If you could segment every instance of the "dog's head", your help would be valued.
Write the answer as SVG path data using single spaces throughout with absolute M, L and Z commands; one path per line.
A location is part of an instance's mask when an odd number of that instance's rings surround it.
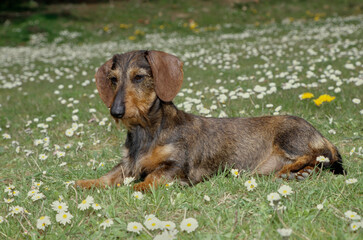
M 117 119 L 126 120 L 130 123 L 134 122 L 137 123 L 139 119 L 146 116 L 150 108 L 157 98 L 165 102 L 170 102 L 176 95 L 180 89 L 182 84 L 183 78 L 182 62 L 175 56 L 159 51 L 135 51 L 126 53 L 114 55 L 112 59 L 109 60 L 99 68 L 95 76 L 97 88 L 102 100 L 110 110 L 111 115 Z

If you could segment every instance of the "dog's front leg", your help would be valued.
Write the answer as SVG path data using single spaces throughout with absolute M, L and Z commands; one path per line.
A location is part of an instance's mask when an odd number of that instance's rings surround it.
M 139 191 L 144 191 L 144 192 L 148 191 L 152 188 L 156 189 L 159 186 L 163 185 L 176 179 L 181 181 L 183 184 L 185 180 L 186 179 L 181 168 L 171 165 L 169 165 L 170 163 L 164 165 L 164 163 L 151 173 L 150 173 L 146 176 L 143 182 L 138 183 L 133 186 L 134 190 Z
M 89 189 L 93 187 L 99 188 L 103 188 L 107 186 L 116 186 L 117 184 L 121 184 L 126 176 L 125 175 L 125 169 L 122 163 L 117 164 L 112 170 L 105 175 L 97 179 L 79 180 L 75 182 L 75 185 L 86 189 Z

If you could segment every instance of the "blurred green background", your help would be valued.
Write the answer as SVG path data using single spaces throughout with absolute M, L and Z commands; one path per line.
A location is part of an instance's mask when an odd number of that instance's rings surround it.
M 256 26 L 287 22 L 311 20 L 319 21 L 332 16 L 345 16 L 362 14 L 363 1 L 359 0 L 288 0 L 284 1 L 272 0 L 185 0 L 181 1 L 175 0 L 141 0 L 129 1 L 121 0 L 106 1 L 86 0 L 82 1 L 70 0 L 65 1 L 49 0 L 1 0 L 0 5 L 0 46 L 14 46 L 38 43 L 58 43 L 71 41 L 78 44 L 127 38 L 131 41 L 137 41 L 141 39 L 147 34 L 158 32 L 179 32 L 187 34 L 202 34 L 209 31 L 218 31 L 227 24 L 229 32 L 240 32 L 244 26 L 252 24 Z

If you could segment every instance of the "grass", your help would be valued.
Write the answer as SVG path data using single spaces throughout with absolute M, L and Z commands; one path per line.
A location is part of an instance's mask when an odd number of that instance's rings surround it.
M 0 134 L 10 134 L 12 139 L 0 138 L 0 184 L 4 188 L 12 183 L 20 195 L 13 197 L 0 190 L 0 216 L 7 216 L 10 206 L 22 206 L 31 214 L 9 216 L 0 225 L 0 238 L 13 239 L 25 238 L 70 239 L 88 238 L 93 239 L 152 239 L 144 230 L 140 235 L 126 231 L 127 224 L 134 221 L 143 223 L 145 214 L 155 214 L 159 219 L 174 221 L 180 231 L 179 224 L 186 216 L 197 219 L 199 226 L 193 233 L 179 232 L 177 239 L 279 239 L 278 228 L 292 228 L 291 239 L 359 239 L 363 230 L 352 231 L 349 226 L 352 221 L 343 216 L 349 209 L 361 215 L 363 206 L 362 201 L 362 103 L 354 104 L 353 99 L 362 99 L 362 47 L 363 31 L 361 10 L 362 4 L 358 1 L 314 1 L 315 7 L 304 1 L 289 2 L 267 1 L 260 4 L 252 2 L 231 5 L 221 1 L 148 2 L 130 3 L 86 5 L 72 5 L 52 6 L 22 19 L 15 19 L 1 26 L 0 53 Z M 234 178 L 227 170 L 202 183 L 192 187 L 182 187 L 176 183 L 168 188 L 163 187 L 145 195 L 142 200 L 134 199 L 132 188 L 124 186 L 108 189 L 84 191 L 65 186 L 66 181 L 99 177 L 111 169 L 122 157 L 121 146 L 126 136 L 125 128 L 117 127 L 95 91 L 93 79 L 95 70 L 115 53 L 120 53 L 135 49 L 156 49 L 173 53 L 183 59 L 185 77 L 181 92 L 173 102 L 182 109 L 191 102 L 193 107 L 188 112 L 200 115 L 200 108 L 207 108 L 212 116 L 219 116 L 223 110 L 229 117 L 291 114 L 305 118 L 338 147 L 343 157 L 348 176 L 337 176 L 324 171 L 303 182 L 294 181 L 284 182 L 276 181 L 273 176 L 254 176 L 258 185 L 254 191 L 247 191 L 244 183 L 252 176 L 242 172 L 239 178 Z M 289 185 L 295 193 L 280 201 L 287 209 L 279 212 L 269 205 L 267 195 L 278 190 L 283 183 Z M 69 224 L 63 226 L 56 222 L 55 214 L 50 205 L 61 196 L 74 217 Z M 314 99 L 323 94 L 335 96 L 333 101 L 316 106 L 312 99 L 299 100 L 299 95 L 305 92 L 314 93 Z M 33 202 L 27 195 L 33 180 L 45 183 L 39 188 L 46 198 Z M 90 194 L 103 209 L 80 211 L 76 206 Z M 52 224 L 42 231 L 36 229 L 37 218 L 45 215 L 51 218 Z M 71 138 L 64 133 L 74 123 L 82 124 Z M 113 219 L 114 224 L 104 230 L 99 225 L 107 218 Z M 34 145 L 34 141 L 46 137 L 50 138 L 49 145 Z M 54 154 L 57 144 L 66 156 L 58 159 Z M 255 86 L 267 87 L 262 98 Z M 344 180 L 356 178 L 359 182 L 347 185 Z M 120 29 L 120 23 L 133 25 L 126 29 Z M 14 198 L 11 204 L 3 202 L 3 198 Z M 218 100 L 223 94 L 227 96 L 225 103 Z M 43 161 L 39 159 L 41 153 L 49 157 Z M 99 124 L 103 118 L 108 118 L 104 126 Z M 39 123 L 47 124 L 48 128 L 37 127 Z M 161 231 L 149 231 L 153 237 Z M 322 211 L 315 208 L 319 204 L 323 204 Z M 210 196 L 210 201 L 203 200 L 204 195 Z M 73 145 L 68 149 L 63 148 L 67 143 Z M 198 23 L 197 27 L 191 24 L 191 19 Z M 78 116 L 78 121 L 71 120 L 73 115 Z M 135 35 L 135 29 L 145 33 Z M 244 99 L 241 94 L 251 93 Z M 136 40 L 130 40 L 128 36 L 135 36 Z M 27 157 L 27 149 L 33 152 Z M 280 105 L 282 110 L 274 111 Z M 38 29 L 28 28 L 35 25 Z

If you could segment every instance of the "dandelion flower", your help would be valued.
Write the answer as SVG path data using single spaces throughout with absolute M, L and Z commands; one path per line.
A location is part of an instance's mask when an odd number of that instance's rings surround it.
M 292 229 L 289 229 L 283 228 L 281 229 L 277 229 L 277 232 L 283 237 L 289 237 L 291 235 L 292 231 Z
M 50 217 L 48 216 L 41 216 L 37 221 L 37 228 L 44 231 L 46 226 L 47 226 L 51 224 Z
M 354 221 L 356 222 L 352 222 L 350 225 L 351 230 L 354 231 L 358 230 L 361 226 L 361 224 L 362 223 L 358 222 Z
M 56 221 L 60 223 L 61 224 L 66 225 L 66 224 L 71 222 L 72 217 L 73 219 L 73 214 L 72 216 L 69 212 L 59 212 L 56 216 Z
M 138 191 L 135 192 L 131 195 L 136 199 L 140 200 L 144 197 L 143 196 L 142 192 Z
M 134 232 L 139 234 L 140 232 L 140 230 L 141 232 L 143 228 L 142 224 L 141 224 L 137 222 L 131 222 L 129 223 L 128 223 L 127 227 L 127 231 Z
M 129 186 L 131 182 L 132 182 L 136 179 L 133 177 L 126 177 L 123 182 L 125 186 Z
M 66 212 L 68 209 L 68 207 L 66 203 L 58 201 L 54 201 L 51 205 L 51 206 L 53 210 L 59 212 L 57 213 Z
M 357 182 L 357 179 L 355 178 L 351 178 L 353 179 L 348 179 L 344 182 L 347 184 L 353 184 Z
M 292 192 L 293 194 L 292 188 L 286 185 L 282 185 L 278 190 L 278 191 L 281 195 L 285 197 L 291 194 Z
M 330 162 L 329 158 L 322 156 L 318 156 L 316 159 L 316 161 L 323 163 L 327 163 Z
M 239 176 L 239 172 L 238 169 L 231 169 L 231 172 L 234 177 L 238 177 Z
M 79 209 L 83 211 L 89 208 L 94 202 L 94 198 L 91 196 L 87 196 L 87 198 L 82 201 L 78 206 L 78 210 Z
M 101 227 L 103 227 L 103 229 L 107 229 L 105 228 L 109 227 L 114 224 L 113 220 L 111 219 L 107 219 L 101 223 L 100 226 Z
M 345 212 L 344 215 L 348 218 L 352 220 L 360 220 L 361 218 L 357 213 L 349 210 Z
M 182 221 L 180 225 L 180 229 L 183 231 L 187 231 L 188 233 L 192 232 L 198 227 L 198 223 L 196 219 L 194 218 L 187 218 Z
M 315 96 L 313 94 L 309 92 L 305 92 L 305 93 L 299 95 L 300 100 L 313 98 Z

